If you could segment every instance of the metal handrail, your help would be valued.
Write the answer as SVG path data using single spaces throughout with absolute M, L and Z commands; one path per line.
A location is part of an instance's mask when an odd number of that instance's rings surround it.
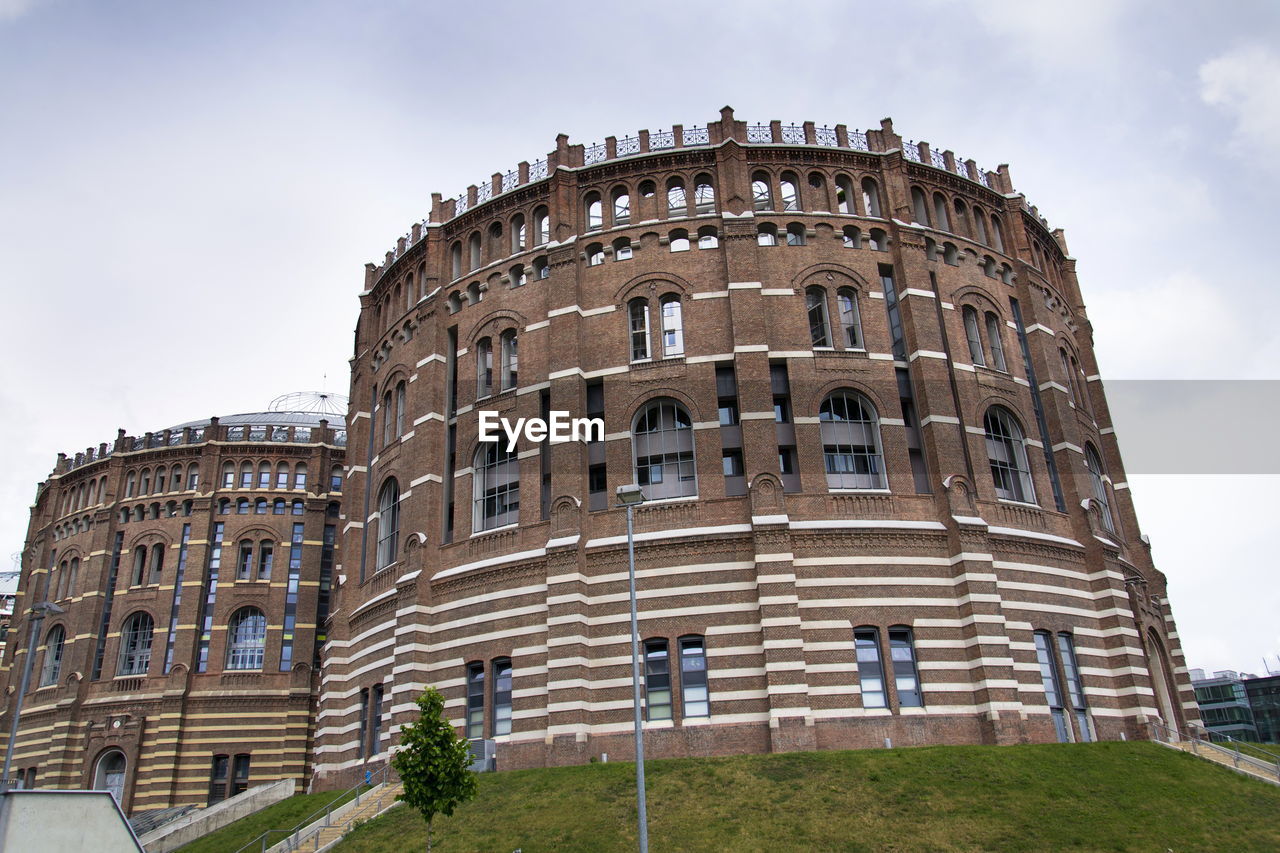
M 1192 753 L 1197 755 L 1202 747 L 1230 758 L 1235 768 L 1239 769 L 1242 762 L 1249 767 L 1268 774 L 1274 774 L 1280 783 L 1280 756 L 1247 743 L 1238 741 L 1225 735 L 1229 744 L 1196 734 L 1193 730 L 1198 728 L 1208 736 L 1209 730 L 1189 723 L 1182 732 L 1175 728 L 1153 721 L 1150 724 L 1153 734 L 1153 739 L 1171 744 L 1188 743 Z M 1269 761 L 1239 750 L 1242 743 L 1275 759 Z
M 371 790 L 384 782 L 388 781 L 391 765 L 388 763 L 364 780 L 338 794 L 335 798 L 309 815 L 291 829 L 272 829 L 264 832 L 233 852 L 242 853 L 257 845 L 261 853 L 265 852 L 271 846 L 267 842 L 272 834 L 282 834 L 286 837 L 276 842 L 277 844 L 291 836 L 301 832 L 324 815 L 326 827 L 330 825 L 335 804 L 345 805 L 343 798 L 354 793 L 354 802 L 358 805 L 360 800 L 362 787 Z M 297 842 L 289 849 L 296 849 Z

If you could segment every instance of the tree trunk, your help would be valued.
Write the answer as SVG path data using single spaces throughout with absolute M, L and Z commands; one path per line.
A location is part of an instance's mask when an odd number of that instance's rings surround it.
M 432 825 L 431 821 L 428 821 L 427 832 L 427 853 L 432 853 Z

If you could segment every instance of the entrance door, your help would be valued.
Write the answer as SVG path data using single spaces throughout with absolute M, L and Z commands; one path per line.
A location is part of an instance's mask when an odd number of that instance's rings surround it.
M 126 758 L 120 750 L 113 750 L 100 757 L 95 775 L 94 790 L 108 790 L 113 796 L 118 804 L 122 805 L 127 765 Z

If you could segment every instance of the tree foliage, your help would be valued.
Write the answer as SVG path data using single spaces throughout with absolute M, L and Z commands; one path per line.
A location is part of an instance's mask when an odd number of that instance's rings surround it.
M 431 686 L 415 701 L 420 710 L 419 720 L 402 727 L 400 747 L 392 759 L 392 765 L 399 774 L 405 790 L 398 798 L 417 810 L 428 824 L 427 849 L 431 850 L 431 826 L 436 815 L 450 816 L 456 807 L 474 796 L 477 788 L 475 774 L 468 768 L 472 761 L 467 740 L 459 737 L 444 715 L 444 701 L 442 695 Z

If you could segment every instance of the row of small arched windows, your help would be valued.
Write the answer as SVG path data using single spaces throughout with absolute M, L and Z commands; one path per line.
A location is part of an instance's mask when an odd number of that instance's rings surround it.
M 121 524 L 146 520 L 153 520 L 176 517 L 180 514 L 184 517 L 190 517 L 193 513 L 194 502 L 188 499 L 180 504 L 171 500 L 162 505 L 158 501 L 150 504 L 138 504 L 132 507 L 121 507 L 118 511 L 118 519 Z
M 293 465 L 282 461 L 273 466 L 268 461 L 260 461 L 255 468 L 253 462 L 245 460 L 239 464 L 239 475 L 237 481 L 237 465 L 231 461 L 224 461 L 222 468 L 221 487 L 225 489 L 237 488 L 244 489 L 254 488 L 263 489 L 273 488 L 280 490 L 305 490 L 307 485 L 308 468 L 306 463 L 300 462 Z
M 977 204 L 970 206 L 962 199 L 956 196 L 949 204 L 947 197 L 939 191 L 933 192 L 931 203 L 924 189 L 918 186 L 911 186 L 913 223 L 950 232 L 972 239 L 1003 253 L 1005 248 L 1002 224 L 999 216 L 994 213 L 988 214 Z
M 827 178 L 822 172 L 814 171 L 808 175 L 808 187 L 802 192 L 800 179 L 797 173 L 783 170 L 776 178 L 767 170 L 756 170 L 752 176 L 752 196 L 754 210 L 762 212 L 797 212 L 805 210 L 823 212 L 833 212 L 879 218 L 884 216 L 878 183 L 872 177 L 864 177 L 858 184 L 850 175 L 838 174 L 834 181 L 836 189 L 834 199 L 830 194 Z
M 81 482 L 76 486 L 68 488 L 62 496 L 59 517 L 106 501 L 107 476 L 104 475 L 86 482 Z
M 178 463 L 170 468 L 159 466 L 152 471 L 149 467 L 127 472 L 125 482 L 125 498 L 144 495 L 196 489 L 199 483 L 199 472 L 196 462 L 185 467 Z
M 683 176 L 673 176 L 667 179 L 665 186 L 665 204 L 660 204 L 659 209 L 668 218 L 673 218 L 712 213 L 716 211 L 716 194 L 711 174 L 701 172 L 692 181 L 692 194 L 688 189 L 689 185 Z M 583 208 L 585 212 L 585 228 L 587 232 L 632 224 L 633 216 L 630 188 L 623 183 L 610 189 L 607 197 L 609 204 L 605 204 L 606 197 L 599 191 L 590 191 L 583 197 Z M 651 198 L 657 193 L 657 184 L 652 180 L 643 180 L 638 187 L 642 198 Z

